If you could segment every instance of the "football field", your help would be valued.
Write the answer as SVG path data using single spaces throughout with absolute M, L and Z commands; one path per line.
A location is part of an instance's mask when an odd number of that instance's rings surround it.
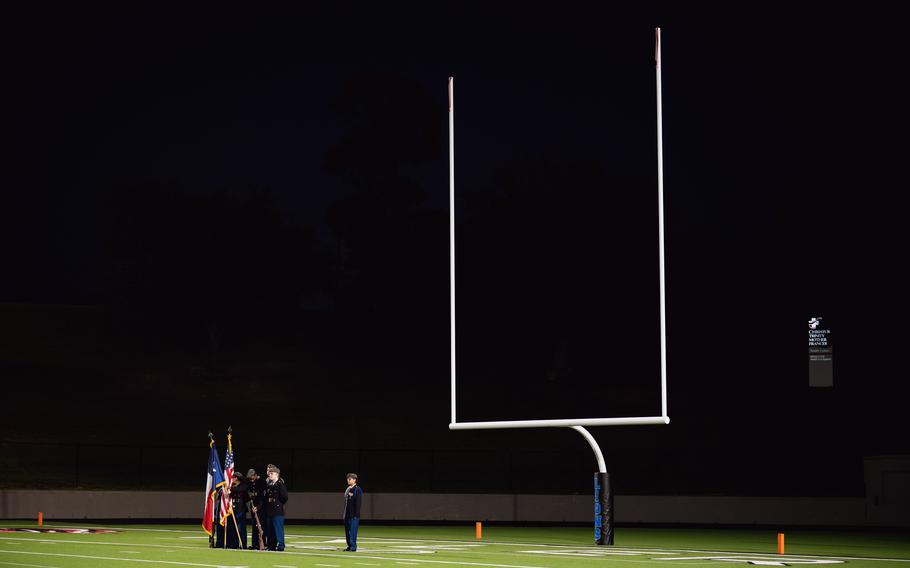
M 0 521 L 0 567 L 13 566 L 32 568 L 162 566 L 304 568 L 423 567 L 564 568 L 597 566 L 621 568 L 684 568 L 690 566 L 722 568 L 729 565 L 792 566 L 819 564 L 848 564 L 856 568 L 910 568 L 910 536 L 906 533 L 818 531 L 787 531 L 785 555 L 777 555 L 777 533 L 769 530 L 623 528 L 616 531 L 616 546 L 594 546 L 591 529 L 574 527 L 484 527 L 482 541 L 475 538 L 473 526 L 362 526 L 356 552 L 342 552 L 345 545 L 342 526 L 288 525 L 285 552 L 209 549 L 207 535 L 199 528 L 187 525 L 45 524 L 41 533 L 34 523 Z

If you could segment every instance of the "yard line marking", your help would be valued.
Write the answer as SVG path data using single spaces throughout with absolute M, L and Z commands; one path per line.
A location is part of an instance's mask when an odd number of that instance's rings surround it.
M 435 550 L 402 549 L 398 548 L 375 549 L 371 548 L 359 547 L 358 551 L 365 552 L 387 554 L 421 555 L 430 555 L 437 554 Z M 294 547 L 297 548 L 306 548 L 304 547 Z
M 614 556 L 641 556 L 662 554 L 669 555 L 673 553 L 667 552 L 630 551 L 619 549 L 601 549 L 579 548 L 581 549 L 559 550 L 530 550 L 516 551 L 517 553 L 526 554 L 537 554 L 558 556 L 571 557 L 591 557 Z
M 356 562 L 354 563 L 358 565 L 371 566 L 380 566 L 380 564 L 376 563 L 368 563 Z
M 652 560 L 680 561 L 693 560 L 709 560 L 740 563 L 744 562 L 755 565 L 783 566 L 795 564 L 836 564 L 843 563 L 843 560 L 829 559 L 818 559 L 804 558 L 800 556 L 773 556 L 749 554 L 744 554 L 740 555 L 726 555 L 686 557 L 658 558 Z
M 45 526 L 52 527 L 60 527 L 65 528 L 69 527 L 76 528 L 115 529 L 113 530 L 132 531 L 163 532 L 193 533 L 197 532 L 196 530 L 176 529 L 162 529 L 140 528 L 126 528 L 122 526 L 103 526 L 89 525 L 87 526 L 76 523 L 66 524 L 54 524 L 44 523 Z
M 337 568 L 341 565 L 331 564 L 315 564 L 315 566 L 327 567 L 332 568 Z
M 208 568 L 248 568 L 245 566 L 233 566 L 209 564 L 169 561 L 126 558 L 93 556 L 56 553 L 33 552 L 23 551 L 8 551 L 9 554 L 23 554 L 43 556 L 51 556 L 88 559 L 146 563 L 159 564 L 167 564 L 187 566 L 198 566 Z
M 21 563 L 6 562 L 0 561 L 0 564 L 5 565 L 17 566 L 35 568 L 59 568 L 54 566 L 41 565 Z
M 338 550 L 338 547 L 328 546 L 309 545 L 291 544 L 287 544 L 287 548 L 310 550 Z
M 142 552 L 138 551 L 122 550 L 124 551 L 119 551 L 123 553 L 134 554 L 142 554 Z
M 659 552 L 664 551 L 669 551 L 677 553 L 692 553 L 720 555 L 755 555 L 756 552 L 684 549 L 648 547 L 623 547 L 627 550 Z M 910 558 L 858 557 L 851 556 L 809 555 L 800 555 L 804 558 L 834 559 L 847 560 L 862 560 L 892 562 L 910 562 Z M 486 541 L 485 544 L 490 545 L 557 548 L 579 549 L 578 545 L 545 544 L 539 543 L 516 542 Z M 405 539 L 389 537 L 369 537 L 368 539 L 360 538 L 363 540 L 418 542 L 474 543 L 474 541 L 453 539 Z M 104 526 L 88 525 L 83 528 L 96 528 L 120 530 L 124 532 L 133 531 L 147 531 L 189 533 L 199 534 L 196 530 L 130 528 L 120 526 Z M 319 538 L 326 538 L 327 535 L 304 534 L 289 535 Z M 73 527 L 78 524 L 56 525 L 44 524 L 48 526 Z M 109 543 L 80 541 L 86 544 L 115 544 Z M 58 540 L 55 542 L 81 542 L 70 540 Z M 165 545 L 133 545 L 137 546 L 167 546 Z M 22 540 L 32 541 L 37 539 L 27 538 Z M 198 547 L 181 547 L 177 548 L 190 548 L 195 549 Z M 422 562 L 443 562 L 425 560 Z M 384 560 L 392 560 L 385 558 L 378 558 Z
M 4 541 L 13 540 L 29 542 L 36 542 L 48 544 L 75 544 L 98 545 L 107 545 L 112 546 L 166 548 L 170 549 L 177 548 L 182 548 L 198 550 L 201 548 L 197 546 L 181 546 L 157 544 L 146 544 L 123 542 L 110 542 L 67 539 L 44 539 L 21 537 L 0 537 Z
M 442 560 L 414 559 L 411 561 L 416 564 L 438 564 L 464 566 L 474 566 L 494 568 L 545 568 L 547 567 L 510 564 L 452 561 Z M 284 554 L 291 555 L 309 556 L 339 558 L 337 554 L 314 553 L 302 552 L 290 552 L 285 550 Z M 362 555 L 358 553 L 359 557 L 368 559 L 397 561 L 397 558 L 390 558 L 382 556 L 376 556 Z
M 47 527 L 74 527 L 110 529 L 120 530 L 124 532 L 135 531 L 186 533 L 198 534 L 196 530 L 176 529 L 127 528 L 122 525 L 115 526 L 72 523 L 68 524 L 44 523 Z M 664 548 L 645 547 L 626 547 L 630 550 L 671 551 L 678 553 L 692 553 L 726 555 L 737 554 L 755 554 L 755 553 L 712 550 L 699 550 Z M 366 539 L 361 536 L 361 540 L 428 542 L 474 543 L 470 540 L 450 539 L 431 539 L 415 538 L 406 540 L 396 537 L 370 537 Z M 910 562 L 908 558 L 862 557 L 820 555 L 802 555 L 803 558 L 828 558 L 846 560 L 860 560 Z M 486 541 L 487 544 L 506 546 L 529 546 L 553 548 L 564 548 L 577 549 L 578 545 L 545 544 L 541 543 L 516 542 Z M 286 537 L 326 538 L 326 535 L 286 533 Z
M 830 561 L 857 560 L 883 561 L 902 562 L 910 562 L 908 558 L 859 557 L 824 555 L 814 555 L 803 554 L 799 555 L 771 556 L 772 559 L 786 562 L 788 557 L 791 561 L 796 562 L 801 559 L 806 563 L 811 559 L 819 559 L 818 561 L 812 560 L 812 563 L 830 563 Z M 752 552 L 728 552 L 714 551 L 692 550 L 678 550 L 677 552 L 702 553 L 712 554 L 703 558 L 714 560 L 721 558 L 748 557 L 762 556 L 762 553 Z M 697 557 L 680 557 L 675 560 L 694 559 Z M 657 558 L 654 560 L 674 560 L 674 558 Z

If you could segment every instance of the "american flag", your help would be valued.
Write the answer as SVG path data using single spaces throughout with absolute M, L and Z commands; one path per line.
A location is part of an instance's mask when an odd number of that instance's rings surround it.
M 224 476 L 225 484 L 221 500 L 221 515 L 220 524 L 225 525 L 227 517 L 233 514 L 231 498 L 230 497 L 230 489 L 234 471 L 234 463 L 232 445 L 232 435 L 229 431 L 228 436 L 228 446 L 225 458 L 224 467 Z

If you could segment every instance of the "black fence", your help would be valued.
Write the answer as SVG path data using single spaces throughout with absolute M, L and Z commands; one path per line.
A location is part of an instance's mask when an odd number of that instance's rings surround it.
M 374 492 L 505 493 L 540 494 L 592 494 L 595 460 L 591 451 L 462 450 L 265 448 L 249 449 L 235 448 L 236 470 L 245 473 L 251 466 L 262 474 L 266 463 L 278 464 L 291 491 L 335 491 L 344 486 L 347 471 L 360 474 L 363 486 Z M 616 494 L 682 495 L 864 496 L 862 460 L 821 459 L 811 455 L 770 457 L 746 453 L 734 456 L 682 451 L 610 452 L 606 459 Z M 205 484 L 208 446 L 137 446 L 82 444 L 71 445 L 0 442 L 0 489 L 202 490 Z M 225 448 L 218 447 L 223 460 Z

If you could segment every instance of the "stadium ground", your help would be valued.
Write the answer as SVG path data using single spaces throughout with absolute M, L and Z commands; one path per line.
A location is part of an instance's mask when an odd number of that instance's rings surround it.
M 746 566 L 794 566 L 818 564 L 849 564 L 851 568 L 910 568 L 910 533 L 826 531 L 787 531 L 785 555 L 777 555 L 777 532 L 770 530 L 619 528 L 616 532 L 616 546 L 593 546 L 591 529 L 574 527 L 484 527 L 483 540 L 475 540 L 474 526 L 362 526 L 357 553 L 342 552 L 345 544 L 341 527 L 297 525 L 287 527 L 287 551 L 271 552 L 208 549 L 208 536 L 199 528 L 187 525 L 46 524 L 43 529 L 108 529 L 116 532 L 82 533 L 48 532 L 25 532 L 13 529 L 38 529 L 34 522 L 0 521 L 0 567 L 13 566 L 30 568 L 174 566 L 276 568 L 400 568 L 407 565 L 428 568 L 578 568 L 596 566 L 615 568 L 666 568 Z

